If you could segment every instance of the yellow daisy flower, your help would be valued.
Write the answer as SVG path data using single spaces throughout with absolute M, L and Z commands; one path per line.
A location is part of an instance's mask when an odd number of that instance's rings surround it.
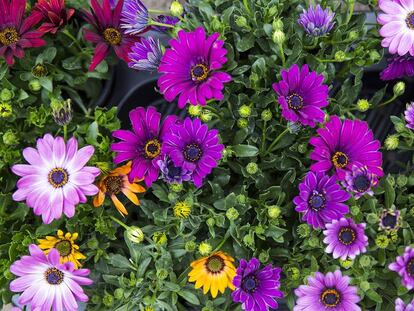
M 188 218 L 191 212 L 191 206 L 185 201 L 179 201 L 174 205 L 173 210 L 174 216 L 176 216 L 178 218 Z
M 217 297 L 218 291 L 223 293 L 227 287 L 233 290 L 235 289 L 232 283 L 233 279 L 236 274 L 236 269 L 232 262 L 234 262 L 234 259 L 223 252 L 219 251 L 207 257 L 203 257 L 191 263 L 192 271 L 188 274 L 189 278 L 189 282 L 195 282 L 195 288 L 197 289 L 203 287 L 203 293 L 206 294 L 210 291 L 213 298 Z
M 71 233 L 67 232 L 66 234 L 61 230 L 57 230 L 57 236 L 48 236 L 44 239 L 38 239 L 38 246 L 43 250 L 45 254 L 48 254 L 53 247 L 60 252 L 60 261 L 62 264 L 68 262 L 72 262 L 76 269 L 82 266 L 78 259 L 87 259 L 79 250 L 79 246 L 74 243 L 78 236 L 78 233 Z

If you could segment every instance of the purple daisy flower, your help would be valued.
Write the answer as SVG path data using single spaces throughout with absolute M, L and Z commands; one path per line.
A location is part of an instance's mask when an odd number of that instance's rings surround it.
M 379 224 L 379 228 L 380 230 L 389 231 L 398 230 L 401 225 L 401 219 L 400 214 L 401 214 L 399 210 L 384 210 L 381 215 Z
M 164 139 L 163 152 L 169 155 L 175 166 L 180 167 L 185 170 L 192 171 L 192 182 L 198 187 L 202 186 L 203 178 L 207 176 L 217 165 L 222 156 L 223 145 L 219 143 L 218 131 L 215 129 L 209 130 L 207 124 L 202 124 L 198 118 L 192 120 L 188 116 L 183 123 L 176 123 Z
M 62 137 L 53 138 L 51 134 L 47 134 L 42 138 L 38 138 L 36 148 L 27 147 L 23 151 L 23 156 L 29 164 L 17 164 L 12 167 L 13 173 L 21 177 L 17 183 L 17 189 L 12 196 L 15 201 L 22 201 L 26 200 L 26 204 L 33 209 L 35 215 L 42 215 L 42 219 L 44 223 L 49 224 L 55 219 L 59 219 L 63 213 L 70 218 L 74 216 L 75 211 L 75 207 L 79 202 L 84 203 L 88 200 L 85 195 L 91 196 L 98 193 L 98 188 L 93 184 L 96 176 L 100 173 L 100 168 L 85 166 L 95 151 L 92 146 L 86 146 L 78 150 L 78 145 L 77 140 L 73 137 L 66 144 Z
M 410 302 L 412 303 L 405 304 L 403 300 L 399 298 L 398 297 L 395 301 L 395 311 L 414 311 L 414 299 Z
M 332 10 L 328 9 L 323 10 L 319 4 L 315 7 L 311 6 L 306 10 L 304 9 L 297 22 L 303 27 L 307 34 L 315 37 L 322 36 L 329 33 L 333 27 L 335 23 L 333 21 L 335 14 L 330 11 Z
M 414 57 L 408 55 L 403 56 L 394 56 L 388 59 L 388 64 L 386 68 L 380 73 L 380 78 L 385 81 L 399 79 L 399 78 L 410 77 L 414 76 Z
M 88 298 L 85 294 L 81 286 L 84 285 L 90 285 L 94 282 L 86 276 L 91 272 L 87 269 L 75 269 L 73 262 L 68 262 L 64 264 L 60 264 L 60 257 L 59 252 L 55 249 L 51 249 L 47 256 L 38 246 L 32 244 L 29 246 L 30 256 L 24 256 L 19 260 L 15 261 L 10 267 L 10 271 L 19 277 L 10 283 L 10 290 L 14 292 L 22 292 L 18 302 L 22 305 L 29 305 L 31 310 L 61 310 L 74 311 L 78 310 L 78 301 L 87 302 Z
M 192 172 L 181 167 L 179 167 L 175 166 L 171 159 L 167 156 L 166 157 L 165 155 L 163 160 L 158 160 L 157 163 L 162 173 L 162 177 L 166 182 L 170 184 L 175 183 L 182 183 L 182 181 L 187 181 L 191 180 L 191 178 Z
M 158 85 L 166 100 L 172 102 L 178 95 L 178 104 L 179 108 L 184 108 L 188 101 L 193 105 L 199 104 L 204 106 L 207 99 L 213 99 L 222 100 L 224 97 L 223 93 L 224 83 L 231 81 L 231 76 L 227 73 L 218 71 L 227 61 L 226 55 L 227 51 L 224 47 L 224 40 L 218 40 L 220 33 L 215 33 L 206 38 L 205 30 L 199 26 L 194 32 L 186 32 L 182 30 L 178 32 L 178 38 L 170 40 L 171 48 L 167 49 L 162 58 L 160 66 L 158 70 L 162 74 L 158 81 Z
M 342 218 L 338 220 L 332 220 L 332 223 L 326 224 L 326 230 L 323 231 L 325 237 L 323 241 L 327 246 L 325 251 L 328 253 L 332 253 L 334 259 L 341 258 L 343 261 L 349 257 L 354 260 L 356 256 L 362 253 L 366 252 L 366 248 L 368 244 L 368 239 L 365 233 L 366 223 L 355 224 L 352 218 L 348 219 Z
M 369 128 L 367 123 L 363 121 L 346 119 L 342 122 L 338 116 L 332 116 L 329 122 L 325 123 L 325 127 L 317 130 L 319 137 L 312 137 L 309 143 L 316 148 L 310 153 L 310 158 L 317 162 L 311 165 L 311 170 L 317 172 L 328 172 L 333 169 L 336 175 L 339 180 L 344 180 L 346 171 L 351 171 L 354 166 L 365 166 L 371 174 L 374 174 L 379 177 L 383 177 L 382 162 L 382 154 L 379 150 L 380 146 L 380 142 L 374 139 L 373 133 Z
M 401 282 L 403 286 L 410 290 L 414 288 L 414 249 L 410 247 L 406 247 L 405 251 L 403 255 L 397 257 L 395 262 L 391 263 L 388 268 L 392 271 L 397 272 L 402 278 Z
M 377 186 L 378 182 L 377 176 L 371 173 L 366 166 L 359 166 L 355 165 L 352 169 L 352 171 L 347 171 L 345 176 L 345 180 L 343 181 L 343 185 L 349 193 L 353 193 L 355 198 L 358 199 L 365 194 L 369 194 L 369 195 L 373 196 L 374 194 L 371 188 Z
M 291 121 L 314 127 L 316 122 L 323 122 L 325 114 L 321 109 L 329 104 L 328 101 L 328 86 L 323 84 L 324 76 L 320 75 L 315 72 L 309 72 L 309 67 L 304 64 L 300 70 L 298 65 L 294 64 L 289 70 L 281 70 L 282 81 L 273 84 L 273 89 L 278 95 L 278 101 L 282 108 L 282 114 L 285 119 Z
M 330 177 L 322 173 L 308 172 L 303 182 L 299 184 L 300 194 L 293 199 L 293 201 L 296 206 L 295 210 L 298 212 L 303 213 L 302 220 L 313 226 L 313 228 L 325 228 L 325 224 L 340 218 L 349 212 L 349 208 L 346 204 L 342 203 L 348 200 L 350 196 L 346 191 L 342 190 L 336 182 L 336 178 L 334 176 Z
M 155 19 L 155 21 L 164 24 L 166 24 L 174 26 L 180 21 L 178 17 L 165 15 L 158 15 Z M 162 26 L 154 26 L 153 29 L 160 32 L 165 32 L 169 30 L 170 30 L 170 28 Z
M 155 71 L 158 69 L 162 56 L 163 52 L 163 48 L 158 38 L 157 41 L 151 37 L 147 38 L 141 38 L 140 42 L 136 42 L 134 46 L 131 47 L 131 51 L 128 55 L 130 61 L 128 64 L 129 67 L 137 70 L 150 71 Z
M 404 113 L 405 119 L 407 124 L 406 125 L 407 128 L 414 130 L 414 102 L 413 102 L 409 104 L 408 104 Z
M 236 275 L 233 280 L 233 284 L 236 290 L 232 293 L 233 301 L 236 302 L 242 303 L 242 309 L 246 311 L 268 311 L 269 308 L 276 309 L 278 308 L 278 304 L 275 298 L 283 298 L 283 293 L 279 290 L 280 286 L 280 282 L 279 282 L 281 270 L 278 266 L 274 268 L 270 264 L 260 270 L 260 260 L 253 258 L 248 262 L 242 258 L 240 261 L 239 267 L 237 268 Z
M 340 270 L 336 270 L 335 272 L 329 272 L 325 275 L 319 272 L 316 272 L 314 277 L 308 277 L 308 285 L 302 285 L 295 290 L 295 294 L 298 298 L 292 311 L 319 311 L 323 310 L 336 311 L 359 311 L 362 309 L 356 304 L 360 301 L 360 297 L 357 294 L 357 286 L 349 286 L 350 278 L 347 276 L 343 276 Z
M 168 116 L 161 125 L 161 115 L 154 107 L 150 106 L 146 109 L 141 106 L 130 111 L 129 116 L 132 127 L 132 131 L 126 130 L 117 130 L 112 133 L 112 136 L 121 140 L 121 142 L 111 144 L 111 150 L 118 153 L 114 159 L 114 163 L 118 164 L 122 162 L 132 160 L 131 172 L 129 174 L 130 183 L 136 178 L 140 179 L 144 178 L 146 184 L 149 188 L 153 182 L 156 181 L 159 175 L 159 168 L 157 161 L 163 158 L 162 146 L 166 136 L 172 125 L 178 118 L 172 115 Z
M 139 0 L 126 0 L 123 7 L 121 17 L 121 28 L 125 29 L 126 34 L 136 35 L 144 32 L 149 25 L 150 20 L 149 13 L 145 5 Z

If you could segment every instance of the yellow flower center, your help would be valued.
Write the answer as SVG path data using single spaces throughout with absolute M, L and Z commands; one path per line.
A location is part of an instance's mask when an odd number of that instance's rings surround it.
M 327 289 L 322 293 L 321 298 L 321 300 L 323 304 L 327 307 L 335 307 L 339 304 L 340 300 L 340 295 L 336 289 Z
M 104 39 L 108 44 L 113 45 L 119 45 L 122 39 L 121 32 L 117 29 L 112 27 L 108 27 L 103 31 L 103 35 Z
M 45 273 L 44 275 L 45 279 L 49 284 L 54 285 L 58 285 L 62 283 L 63 282 L 64 274 L 59 270 L 55 268 L 49 268 Z
M 161 145 L 158 139 L 152 139 L 148 141 L 147 141 L 144 148 L 145 157 L 149 159 L 152 159 L 156 157 L 160 154 L 161 150 Z
M 209 70 L 207 66 L 202 63 L 194 65 L 191 69 L 191 76 L 194 82 L 195 81 L 201 82 L 207 79 L 209 72 Z
M 72 250 L 72 246 L 70 241 L 66 240 L 62 240 L 62 241 L 57 242 L 54 246 L 55 249 L 59 251 L 60 256 L 64 257 L 70 255 Z
M 207 259 L 205 265 L 207 270 L 211 273 L 216 274 L 222 272 L 225 266 L 224 260 L 219 256 L 215 255 L 213 255 Z
M 345 153 L 338 151 L 334 153 L 331 160 L 333 164 L 336 168 L 343 168 L 347 166 L 349 162 L 349 158 L 348 157 Z
M 48 179 L 49 183 L 55 188 L 59 188 L 64 186 L 68 181 L 68 178 L 69 176 L 66 170 L 62 168 L 54 168 L 49 172 Z
M 109 195 L 118 194 L 122 189 L 123 185 L 123 181 L 121 176 L 109 176 L 107 177 L 106 177 L 104 182 L 106 189 L 106 193 Z
M 0 32 L 0 42 L 1 44 L 6 46 L 14 44 L 18 42 L 20 38 L 19 34 L 16 29 L 11 27 L 8 27 L 1 31 Z

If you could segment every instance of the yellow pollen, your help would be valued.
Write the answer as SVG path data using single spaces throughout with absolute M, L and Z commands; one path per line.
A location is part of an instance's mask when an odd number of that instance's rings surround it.
M 144 148 L 145 156 L 150 159 L 152 159 L 156 157 L 160 154 L 161 150 L 161 145 L 158 139 L 152 139 L 148 141 L 147 141 Z
M 112 27 L 107 27 L 103 32 L 103 36 L 105 40 L 105 41 L 111 45 L 117 45 L 121 43 L 122 38 L 121 34 L 119 30 Z
M 16 29 L 11 27 L 8 27 L 0 31 L 0 43 L 5 46 L 11 45 L 16 43 L 18 42 L 20 38 L 19 34 Z
M 338 151 L 336 152 L 335 152 L 331 159 L 333 164 L 336 168 L 343 168 L 347 166 L 349 162 L 349 158 L 348 157 L 345 153 Z
M 209 72 L 209 70 L 207 66 L 201 63 L 200 64 L 194 65 L 191 69 L 191 76 L 194 82 L 195 81 L 201 82 L 207 79 Z

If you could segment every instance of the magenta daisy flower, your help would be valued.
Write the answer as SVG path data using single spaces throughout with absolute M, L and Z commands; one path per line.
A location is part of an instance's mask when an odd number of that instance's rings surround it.
M 38 18 L 32 15 L 24 19 L 26 4 L 26 0 L 0 0 L 0 56 L 4 57 L 8 65 L 11 66 L 14 64 L 14 57 L 23 58 L 25 54 L 24 49 L 34 47 L 39 47 L 44 45 L 47 43 L 40 37 L 44 34 L 39 31 L 32 30 L 33 26 L 38 22 Z
M 113 137 L 120 139 L 121 142 L 111 144 L 111 150 L 117 153 L 113 162 L 117 164 L 122 162 L 132 160 L 131 172 L 129 174 L 130 182 L 136 178 L 140 179 L 144 178 L 147 186 L 150 187 L 152 183 L 158 179 L 159 173 L 159 168 L 157 161 L 163 158 L 162 147 L 166 136 L 171 126 L 176 120 L 176 116 L 168 116 L 161 124 L 161 115 L 153 106 L 147 108 L 139 107 L 130 111 L 129 115 L 132 127 L 132 131 L 124 130 L 117 130 L 112 133 Z
M 398 297 L 395 301 L 395 311 L 414 311 L 414 299 L 410 302 L 412 303 L 405 304 L 403 300 L 399 298 Z
M 60 137 L 53 138 L 51 134 L 47 134 L 37 140 L 36 149 L 30 147 L 23 149 L 23 156 L 29 164 L 17 164 L 12 167 L 12 172 L 21 177 L 17 183 L 17 189 L 12 196 L 15 201 L 25 201 L 28 206 L 33 209 L 35 215 L 42 215 L 42 219 L 44 223 L 49 224 L 55 219 L 59 219 L 63 213 L 69 218 L 73 217 L 75 211 L 75 207 L 79 202 L 84 203 L 88 200 L 85 195 L 92 196 L 98 192 L 98 188 L 93 184 L 96 176 L 101 172 L 98 168 L 85 166 L 93 154 L 95 149 L 91 146 L 86 146 L 78 150 L 78 145 L 77 140 L 73 137 L 65 144 L 64 139 Z
M 383 0 L 379 2 L 379 6 L 383 13 L 378 15 L 378 23 L 382 25 L 379 34 L 384 38 L 381 43 L 383 47 L 388 47 L 390 52 L 390 53 L 402 56 L 408 53 L 414 57 L 414 0 L 404 0 L 402 2 L 391 0 Z
M 379 177 L 383 177 L 382 162 L 382 154 L 379 150 L 380 146 L 380 142 L 374 139 L 372 131 L 368 128 L 368 124 L 365 121 L 345 119 L 342 123 L 338 116 L 332 116 L 330 121 L 325 124 L 325 127 L 317 130 L 319 136 L 310 138 L 310 144 L 316 148 L 310 153 L 310 158 L 317 162 L 311 165 L 311 170 L 317 172 L 330 172 L 332 169 L 339 180 L 343 180 L 347 171 L 351 171 L 354 166 L 365 166 L 369 172 Z
M 402 278 L 401 282 L 403 286 L 410 290 L 414 288 L 414 249 L 410 247 L 406 247 L 403 255 L 397 257 L 395 262 L 391 263 L 388 268 L 392 271 L 397 272 Z
M 268 311 L 269 308 L 276 309 L 278 308 L 278 304 L 276 298 L 283 298 L 283 293 L 280 289 L 280 277 L 281 269 L 278 267 L 273 268 L 271 264 L 270 264 L 265 267 L 260 269 L 260 263 L 258 259 L 253 258 L 248 262 L 242 258 L 240 261 L 239 267 L 237 268 L 236 275 L 233 280 L 233 284 L 236 290 L 232 293 L 233 301 L 238 302 L 242 304 L 242 309 L 246 311 Z
M 329 272 L 325 275 L 319 272 L 315 273 L 314 277 L 308 277 L 308 285 L 302 285 L 295 290 L 295 294 L 298 298 L 292 311 L 320 311 L 324 310 L 335 311 L 359 311 L 362 309 L 356 304 L 361 300 L 357 293 L 357 287 L 349 285 L 350 279 L 348 276 L 343 276 L 340 270 L 336 270 L 335 272 Z
M 181 109 L 189 102 L 193 105 L 199 104 L 204 106 L 207 99 L 213 99 L 221 100 L 224 98 L 223 93 L 224 83 L 231 81 L 231 76 L 227 73 L 218 71 L 228 59 L 226 57 L 227 51 L 224 47 L 224 41 L 218 39 L 220 33 L 215 33 L 206 38 L 205 30 L 199 26 L 194 32 L 186 32 L 182 30 L 178 32 L 178 38 L 170 40 L 171 48 L 167 49 L 162 58 L 158 71 L 162 74 L 158 81 L 158 85 L 166 100 L 172 102 L 178 95 L 178 105 Z
M 150 71 L 156 71 L 160 63 L 163 53 L 163 48 L 158 38 L 157 41 L 151 37 L 147 39 L 143 38 L 140 42 L 135 43 L 135 45 L 131 47 L 131 51 L 128 55 L 131 61 L 128 64 L 129 67 L 137 70 Z
M 385 81 L 399 79 L 399 78 L 410 77 L 414 76 L 414 57 L 409 55 L 401 56 L 395 56 L 388 59 L 388 64 L 386 68 L 380 73 L 380 78 Z
M 319 4 L 315 7 L 311 6 L 306 10 L 304 9 L 297 22 L 303 27 L 307 34 L 315 37 L 322 36 L 329 33 L 332 29 L 335 23 L 333 21 L 335 14 L 328 9 L 323 10 Z
M 343 185 L 349 193 L 353 193 L 355 198 L 358 199 L 365 194 L 374 195 L 372 188 L 373 187 L 377 186 L 378 182 L 377 176 L 373 174 L 369 171 L 367 167 L 359 166 L 355 165 L 351 171 L 347 171 L 345 176 L 345 180 L 343 181 Z
M 218 131 L 215 129 L 209 130 L 207 124 L 202 124 L 199 119 L 192 120 L 188 116 L 183 123 L 173 125 L 171 131 L 166 135 L 163 147 L 163 151 L 168 154 L 176 167 L 181 167 L 182 169 L 192 171 L 192 178 L 193 182 L 197 187 L 201 187 L 203 179 L 218 165 L 218 161 L 222 158 L 223 145 L 219 143 Z
M 347 205 L 343 203 L 349 199 L 351 196 L 338 185 L 334 176 L 330 177 L 322 173 L 308 172 L 303 182 L 299 184 L 300 194 L 293 199 L 293 202 L 296 206 L 295 210 L 298 212 L 303 213 L 302 220 L 313 226 L 313 228 L 325 228 L 325 224 L 340 218 L 349 212 L 349 209 Z
M 18 302 L 22 305 L 30 306 L 30 310 L 61 310 L 74 311 L 78 310 L 78 301 L 87 302 L 88 298 L 85 294 L 81 286 L 84 285 L 90 285 L 94 282 L 86 276 L 91 272 L 87 269 L 75 269 L 73 262 L 68 262 L 64 264 L 60 264 L 60 257 L 59 252 L 55 249 L 51 249 L 47 256 L 38 246 L 32 244 L 29 246 L 30 256 L 24 256 L 11 265 L 10 271 L 19 277 L 10 283 L 10 290 L 14 292 L 22 292 Z
M 327 246 L 325 251 L 328 253 L 332 253 L 334 259 L 341 258 L 343 261 L 349 257 L 353 259 L 358 255 L 365 252 L 368 244 L 368 239 L 365 233 L 366 223 L 355 224 L 352 218 L 346 219 L 345 217 L 338 220 L 334 220 L 330 223 L 326 224 L 326 230 L 323 231 L 325 237 L 323 241 Z
M 301 69 L 295 64 L 288 70 L 281 70 L 282 81 L 273 84 L 273 89 L 278 95 L 278 101 L 282 109 L 282 114 L 285 119 L 291 121 L 314 127 L 316 122 L 323 122 L 325 114 L 321 109 L 329 104 L 328 101 L 328 86 L 323 84 L 324 76 L 320 75 L 315 72 L 309 72 L 309 68 L 307 65 L 303 65 Z
M 109 0 L 102 0 L 102 7 L 97 0 L 91 0 L 91 12 L 84 11 L 85 19 L 94 29 L 94 31 L 84 29 L 84 39 L 91 42 L 96 45 L 93 58 L 89 67 L 89 71 L 93 71 L 96 67 L 105 57 L 112 48 L 117 56 L 126 62 L 129 62 L 128 53 L 133 43 L 139 39 L 134 39 L 125 33 L 120 27 L 120 17 L 124 1 L 120 0 L 117 2 L 115 8 L 111 8 Z
M 380 217 L 379 228 L 380 230 L 389 231 L 395 231 L 399 229 L 401 225 L 401 212 L 398 210 L 384 210 L 381 215 Z
M 406 122 L 406 127 L 410 129 L 414 130 L 414 102 L 413 102 L 409 104 L 408 104 L 404 113 L 405 118 Z

